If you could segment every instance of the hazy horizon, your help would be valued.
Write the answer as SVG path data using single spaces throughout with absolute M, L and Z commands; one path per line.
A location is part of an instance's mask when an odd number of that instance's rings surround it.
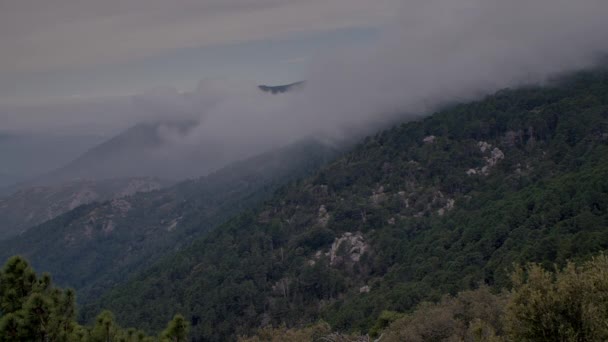
M 67 161 L 99 143 L 99 137 L 110 138 L 141 122 L 191 120 L 197 125 L 186 133 L 164 129 L 156 133 L 165 141 L 159 153 L 177 155 L 186 150 L 220 149 L 225 162 L 258 153 L 316 134 L 342 139 L 351 129 L 368 127 L 369 133 L 385 124 L 429 113 L 443 103 L 472 100 L 505 87 L 542 82 L 555 75 L 593 66 L 608 50 L 604 37 L 608 32 L 608 3 L 598 0 L 584 0 L 574 3 L 563 0 L 501 1 L 464 0 L 398 1 L 332 0 L 328 2 L 293 0 L 282 2 L 271 0 L 196 1 L 182 0 L 170 7 L 159 1 L 144 9 L 139 0 L 128 1 L 124 7 L 112 2 L 102 5 L 87 5 L 71 0 L 61 0 L 63 11 L 26 1 L 9 4 L 1 16 L 5 58 L 0 63 L 0 131 L 25 132 L 42 136 L 86 137 L 69 154 L 55 149 Z M 259 84 L 276 85 L 306 80 L 304 89 L 271 97 L 257 88 Z M 236 20 L 244 28 L 235 30 L 222 19 Z M 10 152 L 27 160 L 27 153 L 16 148 Z M 212 72 L 203 65 L 211 61 L 217 70 Z M 17 97 L 14 90 L 23 86 Z M 38 83 L 36 91 L 29 86 Z

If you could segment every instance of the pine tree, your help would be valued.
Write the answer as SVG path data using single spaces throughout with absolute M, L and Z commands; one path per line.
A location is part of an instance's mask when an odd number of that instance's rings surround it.
M 38 281 L 35 272 L 24 258 L 18 256 L 14 256 L 7 261 L 1 272 L 0 279 L 0 312 L 3 314 L 13 313 L 21 308 L 36 285 Z
M 11 257 L 0 272 L 0 342 L 30 341 L 35 342 L 45 342 L 49 341 L 60 342 L 141 342 L 156 341 L 151 337 L 147 336 L 145 332 L 132 329 L 121 329 L 115 322 L 114 315 L 109 311 L 103 311 L 97 317 L 93 327 L 83 327 L 76 323 L 76 295 L 73 289 L 64 290 L 53 286 L 52 279 L 49 274 L 43 274 L 39 278 L 23 257 Z M 167 336 L 173 341 L 186 341 L 188 330 L 187 323 L 182 316 L 176 316 L 169 324 Z
M 184 342 L 188 339 L 189 327 L 188 323 L 182 315 L 178 314 L 169 322 L 167 327 L 161 335 L 161 340 L 163 341 L 180 342 Z

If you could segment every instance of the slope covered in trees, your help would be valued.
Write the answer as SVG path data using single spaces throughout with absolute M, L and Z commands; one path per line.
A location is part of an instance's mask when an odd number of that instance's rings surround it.
M 311 172 L 337 154 L 334 149 L 312 140 L 302 142 L 231 165 L 201 179 L 183 182 L 169 188 L 82 206 L 30 230 L 20 236 L 0 242 L 0 257 L 4 260 L 10 256 L 18 254 L 27 257 L 37 269 L 53 273 L 57 282 L 77 289 L 80 294 L 79 302 L 84 303 L 90 298 L 97 298 L 98 294 L 124 280 L 137 271 L 143 269 L 165 253 L 173 252 L 189 244 L 193 238 L 202 235 L 231 216 L 265 199 L 281 184 Z
M 514 341 L 604 341 L 608 339 L 608 291 L 608 258 L 603 254 L 579 265 L 570 263 L 563 269 L 549 271 L 537 264 L 529 264 L 524 267 L 518 266 L 512 274 L 513 286 L 512 290 L 495 293 L 486 285 L 474 290 L 464 291 L 455 296 L 446 295 L 437 303 L 428 302 L 420 303 L 412 313 L 386 311 L 381 314 L 371 331 L 371 335 L 344 334 L 331 331 L 331 327 L 323 321 L 302 328 L 270 327 L 260 328 L 254 336 L 238 338 L 240 342 L 283 341 L 309 341 L 324 340 L 348 342 L 378 341 L 382 342 L 467 341 L 501 342 Z
M 608 248 L 608 73 L 603 70 L 580 73 L 551 86 L 501 91 L 478 102 L 453 106 L 421 121 L 403 124 L 366 139 L 354 150 L 307 179 L 282 188 L 262 206 L 238 216 L 184 250 L 163 260 L 128 283 L 106 294 L 98 305 L 85 311 L 86 318 L 99 307 L 110 307 L 122 321 L 154 331 L 176 311 L 183 312 L 192 324 L 193 336 L 199 340 L 222 341 L 251 333 L 261 326 L 285 324 L 289 327 L 308 324 L 322 318 L 339 331 L 369 332 L 383 311 L 409 312 L 424 300 L 439 300 L 442 296 L 486 284 L 499 289 L 511 284 L 508 270 L 513 263 L 534 262 L 563 265 L 568 260 L 586 257 Z
M 113 199 L 132 195 L 138 192 L 148 192 L 161 189 L 173 184 L 173 182 L 152 178 L 126 178 L 94 181 L 90 180 L 78 180 L 52 186 L 34 186 L 19 190 L 5 198 L 0 198 L 0 240 L 21 234 L 28 229 L 58 216 L 81 205 Z

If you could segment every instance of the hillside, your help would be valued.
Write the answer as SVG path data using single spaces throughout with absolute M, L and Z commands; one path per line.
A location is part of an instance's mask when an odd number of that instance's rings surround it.
M 186 121 L 184 122 L 155 122 L 138 124 L 95 146 L 68 163 L 55 170 L 25 182 L 21 184 L 21 188 L 36 185 L 42 185 L 55 184 L 80 179 L 102 179 L 140 177 L 159 177 L 165 179 L 182 179 L 190 177 L 196 177 L 208 173 L 215 168 L 220 167 L 218 161 L 210 162 L 210 156 L 202 156 L 193 151 L 188 151 L 190 155 L 177 155 L 168 153 L 169 143 L 166 132 L 172 132 L 172 134 L 185 134 L 197 124 Z
M 165 253 L 173 252 L 190 244 L 192 239 L 205 233 L 231 216 L 268 197 L 277 186 L 294 178 L 300 177 L 317 168 L 336 154 L 335 150 L 314 141 L 304 141 L 250 159 L 235 163 L 208 176 L 195 180 L 183 182 L 163 190 L 139 194 L 81 206 L 39 226 L 30 229 L 22 235 L 0 242 L 0 257 L 5 259 L 16 253 L 27 257 L 38 270 L 53 273 L 57 282 L 79 290 L 79 301 L 83 302 L 96 297 L 101 292 L 128 278 L 132 273 L 145 267 Z
M 22 233 L 27 229 L 54 218 L 81 205 L 88 204 L 92 202 L 101 202 L 116 198 L 129 196 L 139 192 L 147 192 L 157 190 L 172 184 L 167 181 L 151 178 L 131 178 L 129 179 L 118 179 L 94 181 L 86 180 L 73 181 L 53 186 L 38 186 L 24 189 L 4 198 L 0 199 L 0 240 L 8 238 Z
M 49 172 L 27 179 L 7 189 L 0 189 L 0 193 L 12 192 L 33 186 L 50 185 L 81 179 L 105 179 L 139 177 L 156 177 L 164 179 L 182 180 L 207 174 L 237 160 L 243 159 L 271 148 L 267 146 L 250 149 L 249 146 L 235 145 L 231 141 L 218 138 L 197 137 L 196 144 L 187 135 L 205 123 L 185 119 L 165 120 L 142 122 L 129 128 L 104 141 L 100 142 Z M 304 81 L 278 86 L 258 86 L 259 90 L 271 94 L 280 94 L 296 90 L 304 86 Z M 24 141 L 19 141 L 19 146 L 25 145 Z M 15 154 L 14 150 L 6 151 L 10 154 Z
M 368 332 L 383 310 L 410 311 L 422 300 L 437 300 L 444 294 L 476 287 L 480 282 L 499 288 L 509 285 L 509 269 L 514 262 L 538 262 L 549 265 L 589 256 L 608 248 L 608 72 L 603 70 L 576 74 L 551 86 L 504 90 L 475 103 L 452 106 L 421 121 L 406 123 L 368 138 L 348 154 L 306 179 L 282 188 L 262 206 L 238 216 L 171 257 L 166 258 L 125 285 L 108 292 L 97 305 L 84 310 L 86 319 L 100 306 L 114 310 L 121 322 L 153 330 L 179 311 L 190 319 L 196 340 L 215 341 L 232 340 L 267 324 L 297 326 L 325 319 L 335 330 Z

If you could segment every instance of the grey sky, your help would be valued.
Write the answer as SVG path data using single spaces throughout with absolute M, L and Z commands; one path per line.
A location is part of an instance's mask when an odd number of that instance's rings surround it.
M 62 0 L 48 1 L 21 0 L 3 2 L 0 14 L 1 36 L 0 82 L 11 85 L 25 79 L 34 84 L 39 79 L 31 75 L 45 73 L 45 85 L 68 94 L 71 83 L 79 89 L 89 89 L 89 95 L 105 95 L 104 89 L 117 90 L 123 97 L 93 97 L 89 99 L 45 101 L 38 96 L 25 97 L 24 105 L 0 104 L 0 118 L 7 127 L 24 128 L 107 126 L 123 127 L 144 119 L 173 118 L 187 112 L 187 117 L 206 120 L 229 107 L 231 116 L 240 115 L 255 122 L 257 113 L 270 120 L 265 97 L 259 99 L 252 84 L 265 81 L 255 77 L 277 70 L 297 69 L 310 84 L 305 91 L 276 110 L 277 123 L 288 117 L 299 123 L 282 131 L 306 129 L 303 134 L 315 129 L 320 117 L 332 127 L 350 121 L 366 120 L 391 111 L 422 111 L 436 103 L 456 98 L 464 99 L 525 81 L 539 81 L 556 73 L 591 65 L 600 53 L 606 52 L 608 31 L 608 2 L 604 0 L 401 0 L 175 0 L 116 0 L 100 1 Z M 144 92 L 148 98 L 163 94 L 165 113 L 142 108 L 130 98 L 129 86 L 158 89 Z M 197 59 L 213 63 L 220 72 L 209 77 Z M 217 84 L 225 91 L 213 108 L 201 105 L 218 96 Z M 226 89 L 224 78 L 235 78 L 238 90 Z M 179 78 L 189 81 L 191 86 L 172 89 Z M 363 28 L 375 27 L 379 33 L 376 39 Z M 319 45 L 324 47 L 313 56 L 305 55 Z M 261 62 L 278 54 L 279 61 Z M 195 79 L 202 79 L 200 87 L 195 86 Z M 273 105 L 287 100 L 272 99 Z M 227 75 L 232 68 L 241 73 Z M 304 58 L 305 66 L 289 65 L 301 63 Z M 352 43 L 358 40 L 366 41 L 359 45 Z M 249 87 L 250 95 L 240 87 Z
M 223 55 L 227 62 L 234 61 L 227 46 L 242 46 L 240 54 L 251 54 L 254 69 L 257 50 L 264 47 L 264 42 L 274 42 L 275 46 L 289 48 L 289 42 L 300 39 L 306 44 L 322 39 L 322 32 L 379 27 L 394 11 L 396 1 L 392 0 L 129 0 L 17 0 L 0 1 L 0 100 L 27 99 L 29 94 L 22 94 L 34 88 L 31 94 L 37 97 L 80 95 L 116 94 L 116 86 L 122 92 L 140 90 L 145 84 L 165 82 L 171 85 L 192 83 L 192 76 L 184 77 L 179 70 L 162 74 L 143 71 L 136 74 L 130 79 L 117 77 L 112 81 L 94 78 L 104 75 L 108 70 L 128 67 L 134 69 L 143 64 L 161 60 L 168 70 L 180 69 L 177 64 L 189 55 L 202 57 L 198 63 L 198 79 L 209 77 L 207 69 L 217 67 L 212 60 L 207 63 L 205 54 Z M 87 94 L 82 94 L 81 82 L 73 82 L 82 75 L 89 75 L 94 86 L 85 87 Z M 38 81 L 48 84 L 48 94 L 40 87 L 30 87 Z M 288 59 L 294 61 L 306 56 L 298 56 Z M 236 75 L 225 70 L 230 78 Z M 263 42 L 257 46 L 251 42 Z
M 184 2 L 182 9 L 175 9 L 176 2 L 144 1 L 151 7 L 143 11 L 137 10 L 144 0 L 95 2 L 100 9 L 79 5 L 61 14 L 74 19 L 65 25 L 47 27 L 59 14 L 40 15 L 32 28 L 13 20 L 12 25 L 23 28 L 21 33 L 11 35 L 0 29 L 9 46 L 16 47 L 0 63 L 0 79 L 41 71 L 52 72 L 58 81 L 73 72 L 91 72 L 90 83 L 108 83 L 95 73 L 128 73 L 155 58 L 157 62 L 140 74 L 142 81 L 147 73 L 165 63 L 168 71 L 166 87 L 148 80 L 152 89 L 139 94 L 46 102 L 33 99 L 21 105 L 0 104 L 0 121 L 4 126 L 22 130 L 111 134 L 141 121 L 185 119 L 197 121 L 199 125 L 185 136 L 171 131 L 162 132 L 167 142 L 164 154 L 178 154 L 180 150 L 204 149 L 208 146 L 222 146 L 226 154 L 238 158 L 282 145 L 302 137 L 317 134 L 336 138 L 353 133 L 354 127 L 372 130 L 391 120 L 405 121 L 411 114 L 427 114 L 446 101 L 469 101 L 503 88 L 533 82 L 542 82 L 558 74 L 592 66 L 608 52 L 608 0 L 401 0 L 350 0 L 218 1 Z M 257 64 L 267 56 L 259 52 L 278 47 L 276 40 L 292 49 L 308 44 L 307 51 L 319 46 L 325 47 L 313 56 L 277 52 L 286 63 L 306 61 L 299 71 L 308 84 L 301 92 L 271 97 L 255 89 L 257 80 L 249 77 L 285 67 L 280 61 Z M 193 53 L 202 47 L 216 48 L 229 46 L 236 47 L 218 55 L 228 71 L 232 65 L 246 76 L 241 80 L 236 76 L 207 78 L 194 67 L 179 68 L 188 64 L 178 50 Z M 196 86 L 181 88 L 171 81 L 179 69 L 203 80 Z M 16 52 L 44 51 L 49 58 L 20 58 Z M 232 56 L 257 54 L 236 63 Z M 319 45 L 330 32 L 344 32 Z M 16 18 L 24 14 L 0 12 L 4 16 Z M 65 6 L 70 9 L 71 1 L 61 0 Z M 158 57 L 171 50 L 170 58 Z M 124 10 L 117 4 L 132 4 Z M 17 36 L 31 38 L 15 41 Z

